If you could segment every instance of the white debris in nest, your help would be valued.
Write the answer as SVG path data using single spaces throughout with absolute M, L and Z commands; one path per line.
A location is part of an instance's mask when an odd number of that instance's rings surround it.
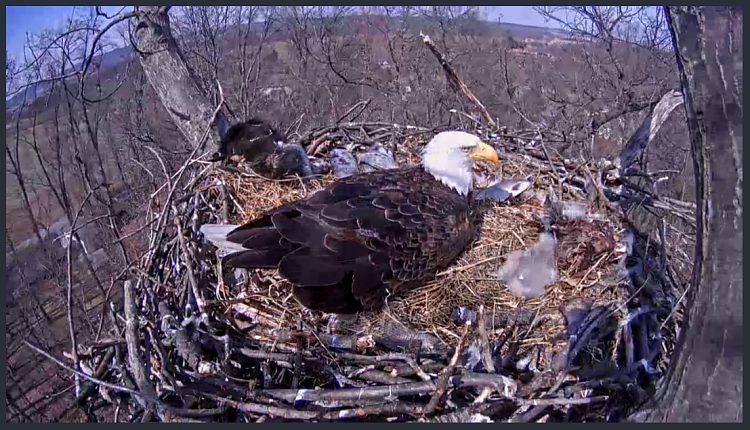
M 483 358 L 481 356 L 482 348 L 477 340 L 476 342 L 472 343 L 464 354 L 464 362 L 465 360 L 464 368 L 470 371 L 473 371 Z
M 198 374 L 203 375 L 207 375 L 212 374 L 216 372 L 216 369 L 214 364 L 209 362 L 200 362 L 198 366 Z
M 493 423 L 495 422 L 488 417 L 484 415 L 477 413 L 470 415 L 469 422 L 472 423 Z
M 475 195 L 475 200 L 491 200 L 500 203 L 512 197 L 516 197 L 528 189 L 531 185 L 530 181 L 522 179 L 508 179 L 504 180 L 498 180 L 492 181 L 490 185 L 486 188 L 477 192 Z
M 528 368 L 531 361 L 531 356 L 525 356 L 516 362 L 516 369 L 520 371 L 524 371 Z
M 607 218 L 603 215 L 593 210 L 586 203 L 570 201 L 559 201 L 554 203 L 553 204 L 553 208 L 557 213 L 558 217 L 574 221 L 583 221 L 587 222 L 598 221 L 605 221 Z
M 553 235 L 548 233 L 542 233 L 540 237 L 538 243 L 529 249 L 515 251 L 510 254 L 498 274 L 498 279 L 507 285 L 512 294 L 517 297 L 536 298 L 544 294 L 545 288 L 558 280 L 558 274 L 555 262 L 555 251 L 557 242 Z

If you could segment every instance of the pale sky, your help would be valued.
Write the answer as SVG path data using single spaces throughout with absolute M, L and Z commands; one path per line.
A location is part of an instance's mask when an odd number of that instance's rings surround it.
M 88 8 L 85 6 L 6 6 L 6 50 L 12 55 L 19 53 L 25 42 L 27 33 L 34 33 L 52 27 L 60 26 L 69 18 L 76 8 Z M 495 20 L 498 14 L 502 14 L 502 21 L 513 23 L 546 27 L 553 26 L 553 23 L 545 23 L 543 18 L 533 10 L 531 6 L 488 6 L 488 19 Z M 121 6 L 102 6 L 106 13 L 111 14 L 120 10 Z
M 76 8 L 80 11 L 86 10 L 91 6 L 6 6 L 6 50 L 12 55 L 20 52 L 26 41 L 27 33 L 33 34 L 46 29 L 62 26 L 73 14 Z M 118 12 L 123 6 L 102 6 L 102 10 L 108 14 L 113 14 Z
M 545 22 L 544 18 L 535 11 L 532 6 L 488 6 L 488 18 L 494 20 L 498 14 L 502 15 L 501 21 L 510 23 L 544 27 L 549 27 L 558 28 L 558 25 L 554 22 Z

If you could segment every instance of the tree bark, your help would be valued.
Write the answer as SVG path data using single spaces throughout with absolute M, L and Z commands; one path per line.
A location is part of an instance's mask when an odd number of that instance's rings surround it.
M 147 78 L 178 128 L 192 145 L 198 145 L 210 124 L 215 108 L 198 86 L 196 77 L 188 66 L 172 33 L 168 14 L 169 8 L 164 6 L 135 6 L 136 14 L 133 43 Z M 223 137 L 228 127 L 227 118 L 220 110 L 216 117 L 216 123 L 219 135 Z
M 671 360 L 670 370 L 658 392 L 653 405 L 639 412 L 633 419 L 649 421 L 710 422 L 742 422 L 742 339 L 742 119 L 742 7 L 670 7 L 666 10 L 678 61 L 696 176 L 697 214 L 697 233 L 694 274 L 677 348 Z

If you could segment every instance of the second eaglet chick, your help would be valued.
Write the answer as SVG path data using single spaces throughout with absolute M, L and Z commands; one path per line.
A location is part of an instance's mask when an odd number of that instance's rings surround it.
M 498 278 L 506 284 L 513 295 L 517 297 L 532 298 L 537 298 L 544 294 L 546 287 L 556 282 L 558 278 L 555 260 L 555 250 L 557 241 L 553 235 L 548 233 L 542 233 L 537 244 L 528 250 L 518 250 L 511 253 L 498 274 Z
M 215 153 L 211 161 L 227 160 L 236 161 L 244 160 L 255 173 L 275 179 L 298 175 L 304 178 L 312 175 L 309 159 L 303 147 L 296 143 L 285 143 L 285 138 L 264 121 L 256 118 L 252 118 L 245 122 L 236 124 L 229 128 L 225 136 L 220 143 L 219 151 Z

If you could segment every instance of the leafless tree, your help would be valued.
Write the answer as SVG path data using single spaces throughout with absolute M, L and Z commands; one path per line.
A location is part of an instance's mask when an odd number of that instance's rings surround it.
M 569 32 L 565 38 L 558 33 L 539 42 L 518 40 L 481 20 L 482 9 L 471 6 L 426 7 L 406 6 L 334 7 L 304 6 L 221 6 L 163 7 L 127 7 L 110 17 L 97 8 L 82 9 L 60 29 L 30 37 L 24 57 L 15 63 L 6 50 L 6 94 L 32 96 L 36 90 L 45 97 L 30 99 L 6 117 L 15 120 L 15 134 L 6 141 L 6 170 L 13 178 L 19 198 L 15 208 L 30 225 L 27 231 L 43 243 L 42 232 L 57 216 L 98 229 L 113 266 L 125 271 L 149 248 L 144 234 L 155 222 L 153 203 L 170 208 L 171 189 L 163 183 L 179 177 L 187 160 L 191 170 L 203 165 L 196 161 L 225 130 L 230 122 L 260 115 L 301 137 L 299 130 L 346 120 L 386 121 L 435 128 L 482 121 L 475 106 L 451 88 L 440 65 L 421 41 L 420 32 L 426 32 L 499 124 L 519 130 L 518 142 L 537 142 L 541 135 L 554 151 L 574 148 L 584 156 L 619 154 L 628 137 L 666 92 L 679 86 L 668 22 L 680 21 L 658 7 L 587 7 L 539 8 L 540 12 Z M 69 333 L 59 341 L 67 352 L 82 337 L 98 338 L 105 318 L 118 319 L 112 313 L 102 314 L 98 327 L 94 310 L 87 308 L 87 290 L 102 296 L 118 281 L 119 271 L 96 269 L 86 254 L 81 269 L 55 279 L 58 298 L 67 305 Z M 642 154 L 638 173 L 647 175 L 677 166 L 683 176 L 691 173 L 687 146 L 680 139 L 683 115 L 674 115 L 663 124 L 666 129 Z M 118 46 L 117 31 L 133 50 L 133 56 L 110 69 L 105 56 Z M 686 94 L 699 88 L 700 74 L 683 68 Z M 57 274 L 66 274 L 67 260 L 50 256 Z M 671 191 L 680 196 L 689 194 L 678 177 Z M 698 186 L 699 206 L 717 196 L 708 194 Z M 6 253 L 18 254 L 17 243 L 6 240 Z M 45 309 L 42 296 L 36 304 L 30 296 L 29 307 Z M 688 120 L 700 102 L 687 105 Z M 697 304 L 709 293 L 698 288 Z M 19 417 L 20 400 L 11 399 Z M 80 240 L 84 227 L 70 235 Z M 693 135 L 695 149 L 702 143 Z
M 742 420 L 742 332 L 742 86 L 735 84 L 742 80 L 742 7 L 708 7 L 666 7 L 685 100 L 684 106 L 689 128 L 697 194 L 697 237 L 693 278 L 686 308 L 686 318 L 668 375 L 651 408 L 646 408 L 639 417 L 650 421 L 690 421 L 734 422 Z
M 536 7 L 537 11 L 548 20 L 558 23 L 577 43 L 563 46 L 558 54 L 569 58 L 564 67 L 557 68 L 557 72 L 546 73 L 542 79 L 545 98 L 562 108 L 588 112 L 583 120 L 574 125 L 581 140 L 591 142 L 593 136 L 614 121 L 626 115 L 652 108 L 662 95 L 676 86 L 673 63 L 669 57 L 667 31 L 662 10 L 656 7 L 578 6 L 572 7 Z M 628 136 L 627 131 L 613 135 L 615 140 L 620 136 Z

